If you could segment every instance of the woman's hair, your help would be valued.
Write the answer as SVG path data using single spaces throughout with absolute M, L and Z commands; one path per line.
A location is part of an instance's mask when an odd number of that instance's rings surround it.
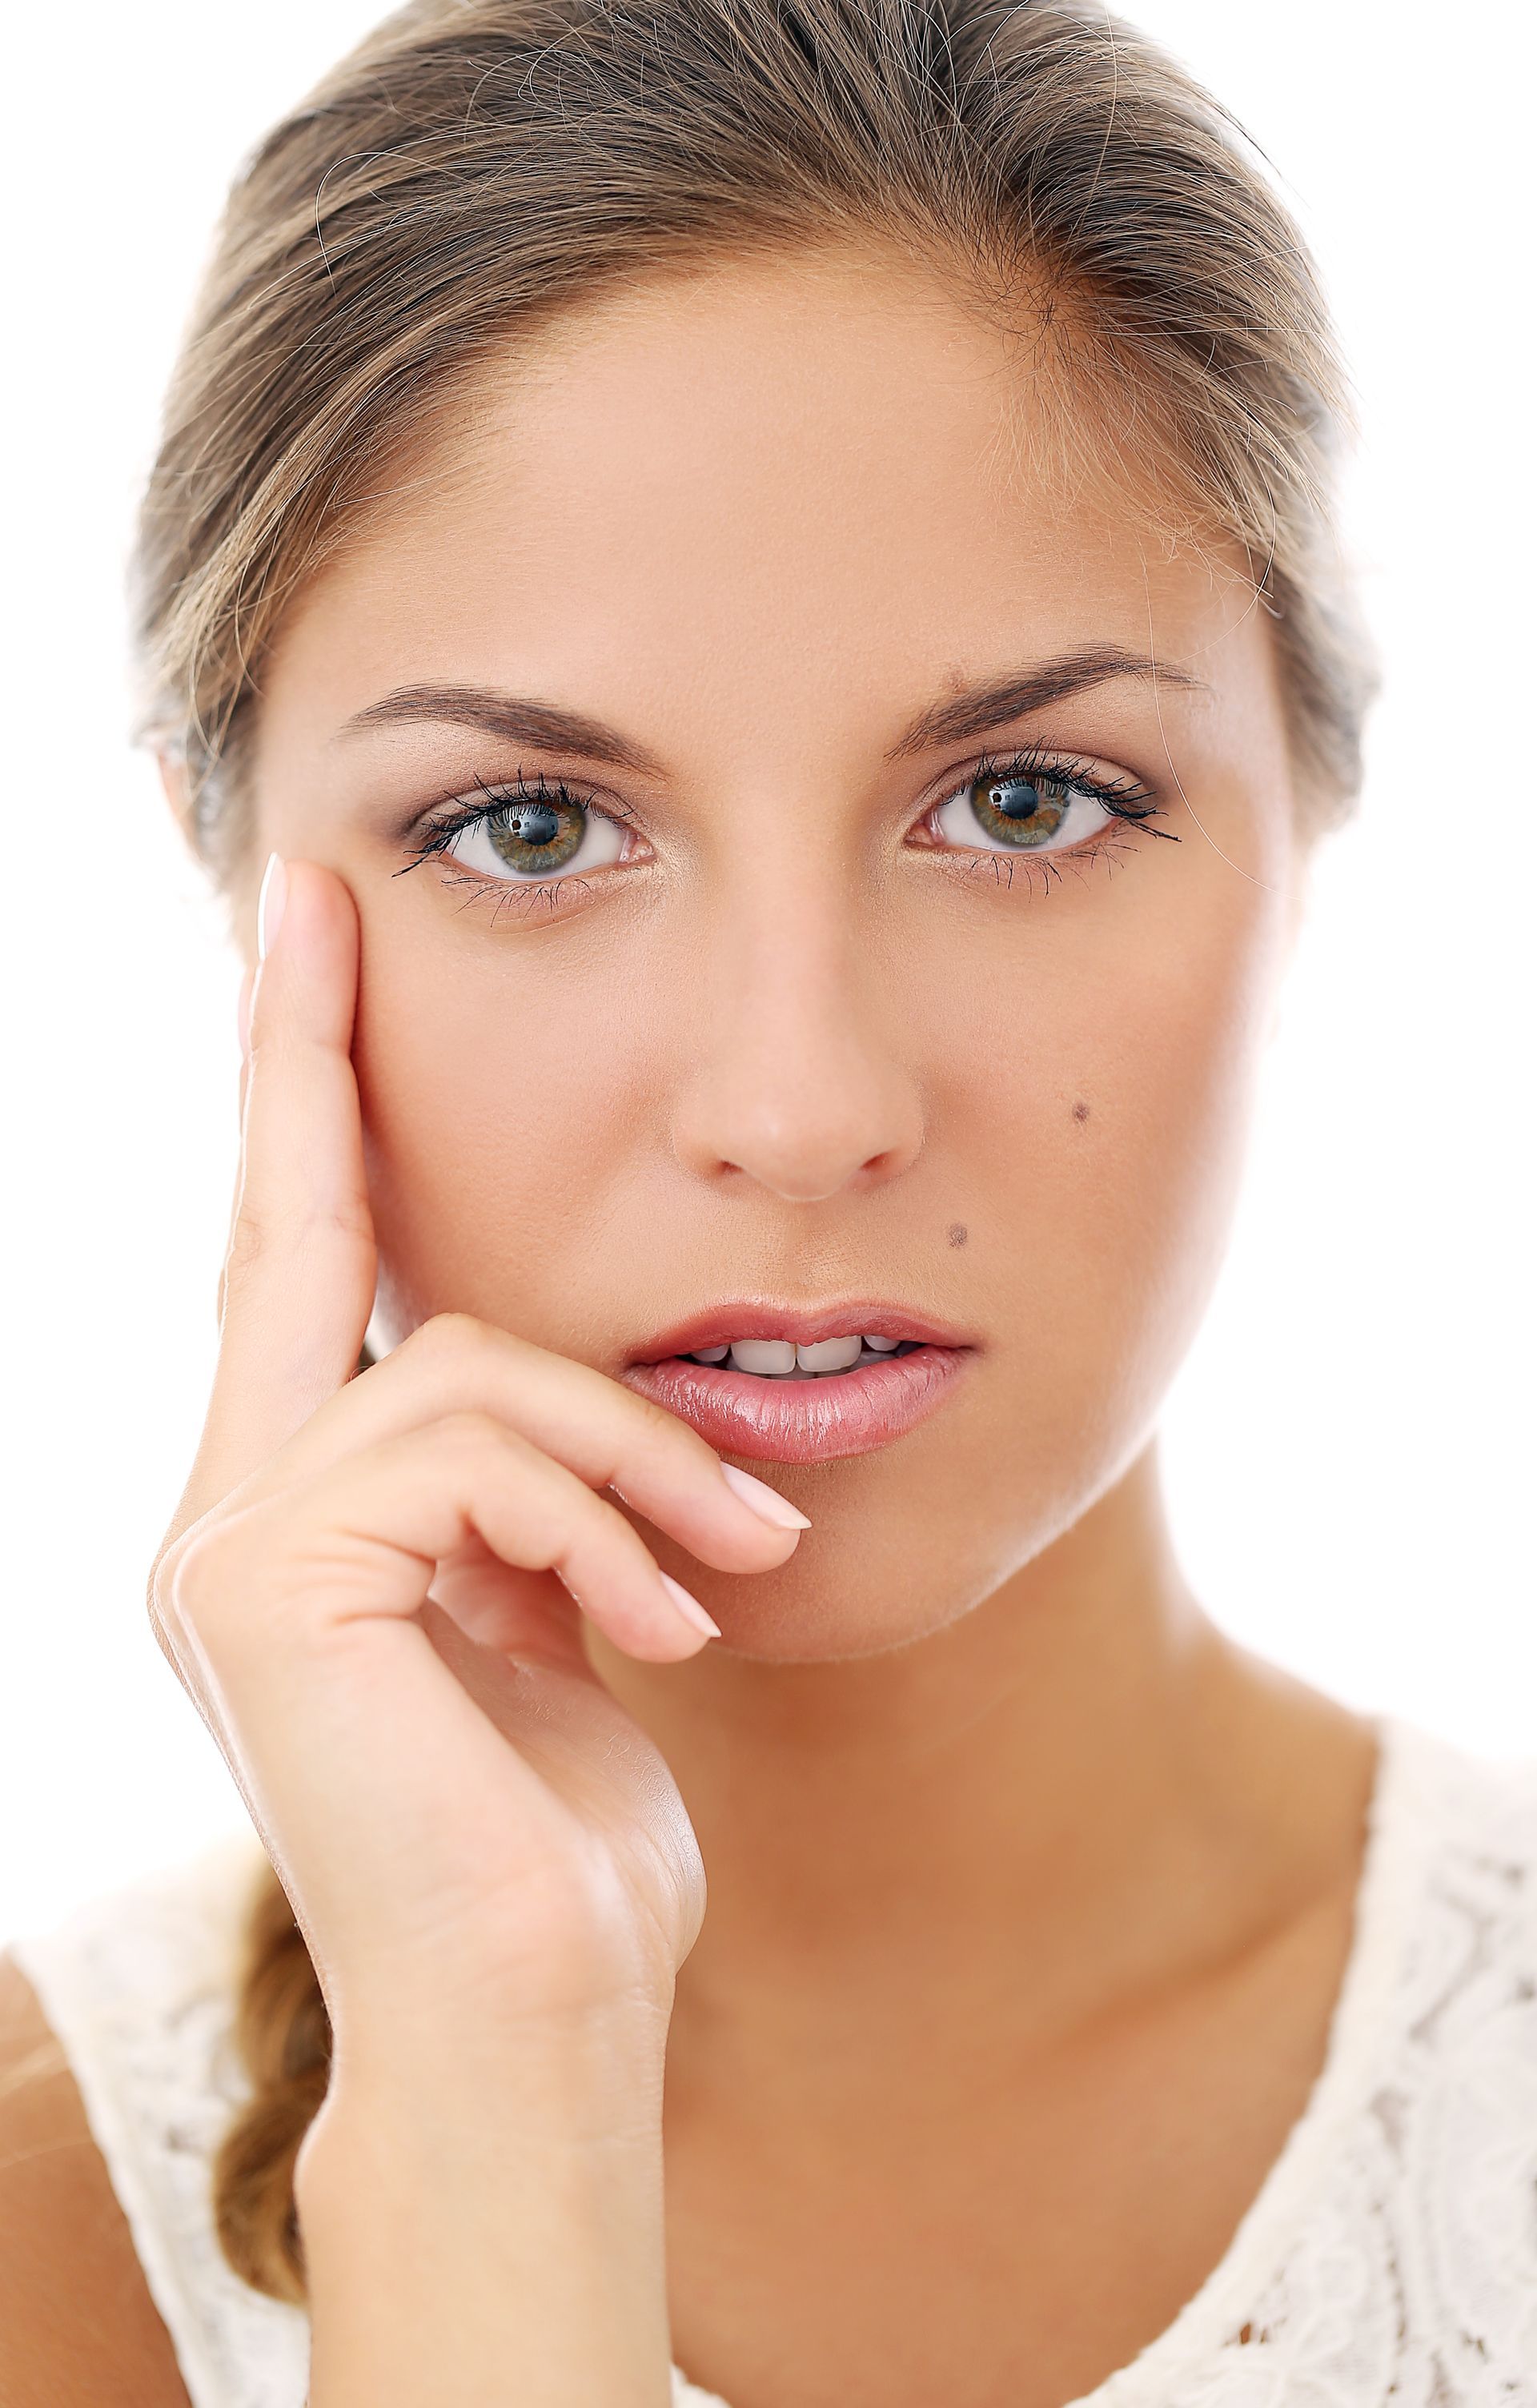
M 1096 457 L 1156 490 L 1167 530 L 1238 556 L 1273 630 L 1300 806 L 1310 831 L 1341 813 L 1355 792 L 1372 673 L 1330 513 L 1347 408 L 1326 310 L 1301 238 L 1231 122 L 1181 68 L 1087 0 L 418 0 L 382 26 L 261 145 L 236 186 L 169 395 L 164 439 L 143 506 L 134 586 L 145 735 L 183 767 L 190 835 L 216 874 L 231 882 L 250 854 L 250 761 L 265 658 L 296 594 L 381 509 L 481 380 L 569 311 L 668 270 L 831 246 L 882 247 L 928 268 L 1020 345 L 1021 366 L 1099 434 Z M 215 2168 L 219 2232 L 229 2261 L 258 2289 L 298 2300 L 305 2284 L 293 2203 L 293 2159 L 324 2091 L 330 2036 L 309 1956 L 273 1875 L 252 1918 L 238 2029 L 254 2086 Z

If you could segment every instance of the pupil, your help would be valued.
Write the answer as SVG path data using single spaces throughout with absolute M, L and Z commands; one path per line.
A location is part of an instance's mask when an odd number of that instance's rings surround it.
M 974 786 L 972 807 L 983 826 L 1013 848 L 1039 848 L 1056 835 L 1068 814 L 1067 789 L 1050 778 L 999 774 Z
M 1036 785 L 1024 781 L 1013 780 L 992 785 L 988 791 L 988 799 L 995 810 L 1011 818 L 1028 818 L 1041 810 L 1042 798 Z
M 502 805 L 485 823 L 492 848 L 503 862 L 521 875 L 539 875 L 565 865 L 582 851 L 586 823 L 582 808 L 555 797 L 532 796 Z
M 545 846 L 551 844 L 559 833 L 559 821 L 556 813 L 548 804 L 535 803 L 518 807 L 514 816 L 514 833 L 522 842 L 530 846 Z

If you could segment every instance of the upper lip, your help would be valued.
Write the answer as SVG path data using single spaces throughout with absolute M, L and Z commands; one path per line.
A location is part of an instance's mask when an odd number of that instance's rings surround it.
M 976 1345 L 976 1339 L 948 1324 L 885 1300 L 858 1299 L 809 1308 L 778 1304 L 759 1298 L 711 1306 L 667 1328 L 634 1351 L 630 1361 L 639 1365 L 747 1339 L 783 1339 L 805 1346 L 834 1337 L 872 1333 L 902 1340 L 957 1348 Z

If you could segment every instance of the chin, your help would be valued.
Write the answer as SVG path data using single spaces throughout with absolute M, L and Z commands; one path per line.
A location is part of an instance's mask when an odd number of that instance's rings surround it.
M 902 1449 L 879 1480 L 879 1455 L 798 1474 L 793 1484 L 794 1500 L 811 1515 L 818 1544 L 814 1555 L 803 1545 L 783 1569 L 749 1579 L 716 1573 L 632 1515 L 661 1567 L 689 1585 L 719 1625 L 723 1636 L 709 1652 L 767 1664 L 828 1665 L 888 1656 L 955 1630 L 1016 1583 L 1005 1610 L 1027 1616 L 1031 1594 L 1027 1575 L 1149 1456 L 1149 1432 L 1141 1429 L 1085 1466 L 1037 1466 L 1027 1480 L 1011 1460 L 973 1468 L 963 1482 L 952 1460 L 923 1463 Z

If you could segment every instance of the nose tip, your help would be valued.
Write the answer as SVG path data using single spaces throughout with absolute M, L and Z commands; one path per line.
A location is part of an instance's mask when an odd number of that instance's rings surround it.
M 732 1097 L 698 1093 L 674 1130 L 674 1151 L 685 1169 L 721 1182 L 749 1180 L 788 1203 L 822 1203 L 845 1191 L 875 1187 L 901 1174 L 915 1155 L 922 1139 L 915 1114 L 882 1107 L 882 1097 L 872 1082 L 842 1102 L 823 1084 L 821 1094 L 806 1096 L 801 1111 L 784 1111 L 744 1081 Z
M 690 1167 L 705 1167 L 717 1179 L 749 1179 L 784 1201 L 797 1204 L 826 1202 L 844 1191 L 874 1187 L 900 1174 L 916 1147 L 892 1144 L 864 1155 L 853 1131 L 831 1128 L 821 1130 L 740 1129 L 730 1151 L 716 1151 L 712 1163 Z
M 680 1101 L 673 1126 L 673 1152 L 690 1172 L 724 1182 L 749 1180 L 787 1203 L 811 1204 L 888 1182 L 909 1168 L 922 1148 L 925 1118 L 917 1082 L 889 1045 L 845 1011 L 833 1024 L 826 1011 L 808 1011 L 805 993 L 779 1000 L 779 1010 L 747 1010 L 717 1024 L 715 1039 Z

